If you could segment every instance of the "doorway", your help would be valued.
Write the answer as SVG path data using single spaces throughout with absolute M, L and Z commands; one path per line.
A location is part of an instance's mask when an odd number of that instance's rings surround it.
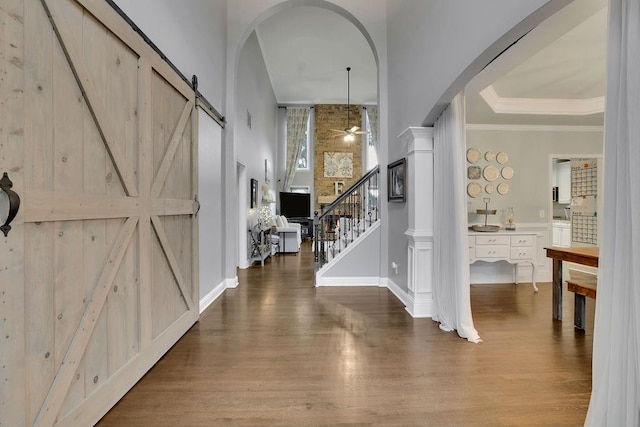
M 552 245 L 564 247 L 598 245 L 602 236 L 603 184 L 603 154 L 550 154 L 549 159 L 549 172 L 552 185 L 552 195 L 549 208 L 552 234 Z

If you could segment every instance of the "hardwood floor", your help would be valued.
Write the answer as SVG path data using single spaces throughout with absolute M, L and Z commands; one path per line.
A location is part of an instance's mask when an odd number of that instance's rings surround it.
M 202 314 L 200 320 L 104 418 L 97 426 L 250 426 L 381 425 L 412 426 L 583 425 L 590 395 L 593 318 L 593 301 L 589 301 L 586 334 L 573 329 L 573 295 L 565 292 L 563 322 L 551 320 L 551 283 L 541 283 L 539 294 L 533 294 L 530 285 L 472 285 L 471 295 L 475 325 L 485 342 L 474 345 L 452 333 L 442 332 L 431 319 L 412 319 L 397 298 L 384 288 L 315 288 L 312 284 L 312 257 L 308 243 L 299 255 L 274 256 L 263 266 L 239 271 L 240 287 L 228 290 Z

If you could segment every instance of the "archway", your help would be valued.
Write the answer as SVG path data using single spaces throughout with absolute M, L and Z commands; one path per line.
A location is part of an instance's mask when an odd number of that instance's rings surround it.
M 228 52 L 229 63 L 228 68 L 228 89 L 229 96 L 227 100 L 228 110 L 235 112 L 235 120 L 231 118 L 227 132 L 227 139 L 225 145 L 225 164 L 234 164 L 239 161 L 247 164 L 249 176 L 257 176 L 256 167 L 252 167 L 249 160 L 243 157 L 253 157 L 261 153 L 253 151 L 250 156 L 243 152 L 247 134 L 244 119 L 246 110 L 242 107 L 239 95 L 245 88 L 240 76 L 241 68 L 241 58 L 248 43 L 256 45 L 253 34 L 260 25 L 268 19 L 284 11 L 300 7 L 311 7 L 330 12 L 344 19 L 357 30 L 365 41 L 375 62 L 376 86 L 380 87 L 380 77 L 379 56 L 373 39 L 363 24 L 349 11 L 330 2 L 323 0 L 317 0 L 300 2 L 288 0 L 277 4 L 259 12 L 243 30 L 242 35 L 230 42 L 234 47 Z M 239 230 L 238 235 L 246 234 L 246 225 L 241 221 L 233 221 L 243 215 L 237 211 L 227 209 L 228 224 L 231 229 Z M 226 206 L 237 206 L 240 210 L 242 203 L 237 201 L 238 193 L 234 194 L 227 194 Z M 277 152 L 273 159 L 269 158 L 270 152 L 265 155 L 272 165 L 278 157 Z M 273 190 L 277 181 L 274 176 L 266 177 L 264 179 L 272 178 L 271 189 Z M 247 117 L 254 116 L 250 111 L 246 111 Z M 230 169 L 225 174 L 230 174 L 236 172 Z M 230 176 L 235 183 L 237 178 Z M 232 220 L 235 224 L 231 225 Z M 377 94 L 379 99 L 379 90 Z

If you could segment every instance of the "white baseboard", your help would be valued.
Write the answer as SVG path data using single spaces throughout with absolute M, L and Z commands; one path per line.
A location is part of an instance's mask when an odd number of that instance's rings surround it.
M 236 288 L 239 284 L 238 277 L 236 276 L 232 277 L 234 278 L 229 278 L 225 279 L 224 284 L 225 282 L 225 288 Z
M 400 301 L 405 306 L 405 310 L 414 318 L 429 318 L 433 317 L 433 301 L 431 300 L 416 303 L 413 298 L 408 293 L 408 292 L 402 289 L 389 278 L 381 278 L 380 280 L 381 286 L 387 287 Z
M 408 301 L 408 296 L 407 292 L 403 290 L 389 278 L 380 278 L 380 282 L 381 286 L 387 288 L 399 299 L 402 304 L 406 306 Z
M 318 286 L 375 286 L 387 288 L 394 294 L 405 307 L 406 311 L 414 318 L 431 318 L 433 315 L 433 300 L 417 302 L 405 291 L 402 289 L 389 278 L 365 277 L 350 277 L 348 278 L 321 278 L 322 282 L 315 285 Z
M 200 300 L 199 305 L 199 313 L 202 314 L 219 296 L 223 293 L 226 288 L 223 281 L 215 287 Z
M 433 304 L 433 299 L 424 300 L 419 302 L 415 302 L 414 298 L 409 295 L 407 295 L 408 301 L 405 308 L 408 313 L 414 318 L 432 318 L 434 313 Z
M 201 314 L 228 288 L 234 288 L 238 286 L 238 279 L 236 275 L 235 277 L 226 279 L 222 282 L 216 286 L 206 295 L 200 300 L 199 305 L 199 313 Z
M 346 287 L 351 286 L 373 286 L 377 287 L 381 286 L 379 277 L 317 277 L 316 287 L 325 286 L 333 286 L 338 287 L 342 286 Z

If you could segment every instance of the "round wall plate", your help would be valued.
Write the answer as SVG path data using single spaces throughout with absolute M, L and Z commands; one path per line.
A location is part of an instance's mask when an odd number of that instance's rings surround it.
M 467 150 L 466 157 L 469 163 L 475 163 L 479 161 L 481 157 L 481 152 L 475 148 L 471 148 Z
M 467 192 L 469 196 L 475 198 L 479 196 L 482 192 L 482 187 L 479 183 L 475 182 L 473 182 L 467 185 Z
M 499 176 L 499 172 L 498 168 L 494 165 L 487 165 L 483 170 L 483 176 L 486 180 L 491 182 L 496 180 Z
M 514 170 L 512 167 L 508 166 L 502 168 L 501 174 L 503 178 L 509 180 L 513 178 L 514 174 Z
M 492 194 L 494 191 L 494 185 L 492 184 L 487 184 L 484 189 L 487 194 Z
M 490 150 L 486 152 L 484 156 L 486 161 L 492 161 L 495 159 L 496 155 L 496 153 Z
M 497 192 L 502 195 L 504 195 L 508 193 L 509 191 L 509 185 L 506 183 L 500 183 L 497 187 Z
M 496 160 L 499 164 L 503 164 L 507 162 L 508 162 L 509 158 L 508 154 L 504 152 L 498 152 L 496 156 Z

